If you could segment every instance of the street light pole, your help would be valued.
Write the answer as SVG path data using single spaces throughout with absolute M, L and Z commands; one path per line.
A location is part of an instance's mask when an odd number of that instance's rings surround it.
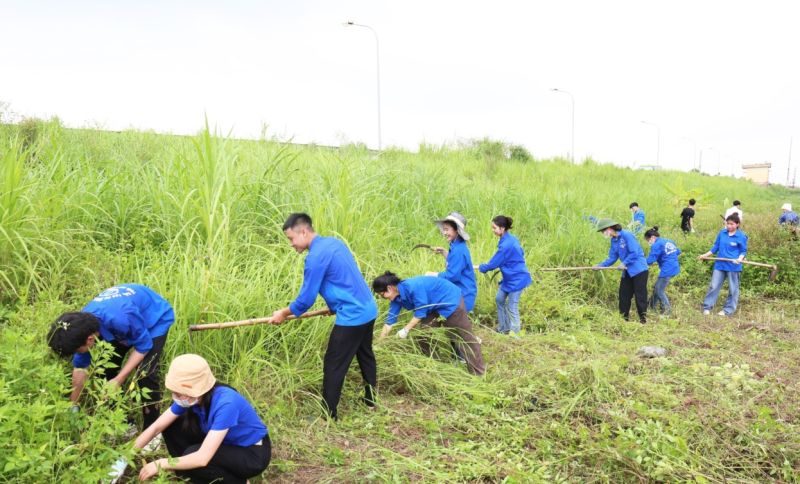
M 381 116 L 381 105 L 380 82 L 380 55 L 379 40 L 377 32 L 371 27 L 367 25 L 355 23 L 351 21 L 348 21 L 342 24 L 346 27 L 351 26 L 366 28 L 370 30 L 374 35 L 376 44 L 376 68 L 377 90 L 377 116 L 378 138 L 378 152 L 382 150 Z
M 571 102 L 572 111 L 571 122 L 571 151 L 570 153 L 571 163 L 575 164 L 574 155 L 574 125 L 575 115 L 574 117 L 575 109 L 575 105 L 574 98 L 572 94 L 566 91 L 556 88 L 552 88 L 551 91 L 566 94 L 570 96 Z
M 656 165 L 657 169 L 660 165 L 660 127 L 656 124 L 645 121 L 640 121 L 644 124 L 650 125 L 655 127 L 657 131 L 657 148 Z

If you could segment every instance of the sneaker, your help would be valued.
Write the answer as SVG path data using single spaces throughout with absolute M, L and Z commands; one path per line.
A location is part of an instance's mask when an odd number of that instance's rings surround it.
M 725 317 L 723 316 L 729 316 L 724 312 L 726 311 L 722 310 L 721 311 L 717 313 L 717 315 Z
M 703 315 L 710 315 L 710 310 L 703 310 Z
M 161 445 L 163 438 L 161 433 L 159 433 L 147 444 L 143 448 L 144 453 L 151 453 L 158 449 Z

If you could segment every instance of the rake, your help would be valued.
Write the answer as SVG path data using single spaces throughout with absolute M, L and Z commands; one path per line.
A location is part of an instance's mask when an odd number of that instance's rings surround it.
M 263 324 L 274 324 L 270 322 L 271 317 L 263 317 L 243 320 L 219 323 L 211 323 L 191 325 L 189 327 L 189 331 L 199 331 L 217 329 L 225 329 L 235 327 L 247 326 Z M 298 316 L 291 315 L 286 317 L 285 321 L 315 317 L 320 316 L 327 316 L 333 314 L 328 307 L 320 310 L 310 311 Z
M 743 264 L 772 269 L 769 276 L 769 281 L 775 281 L 778 271 L 778 266 L 773 264 L 769 264 L 754 262 L 746 260 L 738 261 L 737 259 L 723 258 L 711 257 L 707 257 L 702 260 L 735 262 L 739 262 Z
M 621 266 L 598 267 L 594 266 L 578 266 L 574 267 L 564 267 L 544 268 L 537 269 L 540 271 L 552 272 L 571 271 L 596 270 L 621 270 L 625 269 Z

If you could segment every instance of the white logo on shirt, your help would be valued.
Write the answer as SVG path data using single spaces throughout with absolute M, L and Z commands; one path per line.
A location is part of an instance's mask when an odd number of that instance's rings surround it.
M 135 295 L 135 291 L 131 288 L 123 286 L 117 286 L 106 290 L 93 299 L 94 301 L 99 302 L 110 300 L 115 298 L 124 297 L 129 297 Z
M 666 255 L 669 255 L 677 251 L 677 248 L 673 243 L 669 242 L 665 244 L 664 249 Z

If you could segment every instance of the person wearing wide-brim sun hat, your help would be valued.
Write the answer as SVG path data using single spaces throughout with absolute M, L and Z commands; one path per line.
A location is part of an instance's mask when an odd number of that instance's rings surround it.
M 136 439 L 134 446 L 138 449 L 144 448 L 158 433 L 162 434 L 171 458 L 163 458 L 144 464 L 138 477 L 143 481 L 151 478 L 163 470 L 170 470 L 194 483 L 224 482 L 229 483 L 246 483 L 248 479 L 262 473 L 267 467 L 271 458 L 271 444 L 267 428 L 250 403 L 234 389 L 217 381 L 205 359 L 197 354 L 184 354 L 175 358 L 170 365 L 165 381 L 165 387 L 172 392 L 173 405 Z
M 623 269 L 619 287 L 619 310 L 623 317 L 628 321 L 631 305 L 631 300 L 635 299 L 637 311 L 641 323 L 646 323 L 646 316 L 648 299 L 647 295 L 648 267 L 643 249 L 633 234 L 623 229 L 620 224 L 611 219 L 605 218 L 599 220 L 596 226 L 598 232 L 602 232 L 604 236 L 611 239 L 608 258 L 594 267 L 609 267 L 619 260 Z
M 451 212 L 443 219 L 433 221 L 439 228 L 442 234 L 449 242 L 449 250 L 439 247 L 432 248 L 435 252 L 445 257 L 446 261 L 445 270 L 441 272 L 429 272 L 425 275 L 443 278 L 455 284 L 460 289 L 464 300 L 465 308 L 469 313 L 474 308 L 477 292 L 477 283 L 470 253 L 467 242 L 471 238 L 465 229 L 467 221 L 465 217 L 457 212 Z

